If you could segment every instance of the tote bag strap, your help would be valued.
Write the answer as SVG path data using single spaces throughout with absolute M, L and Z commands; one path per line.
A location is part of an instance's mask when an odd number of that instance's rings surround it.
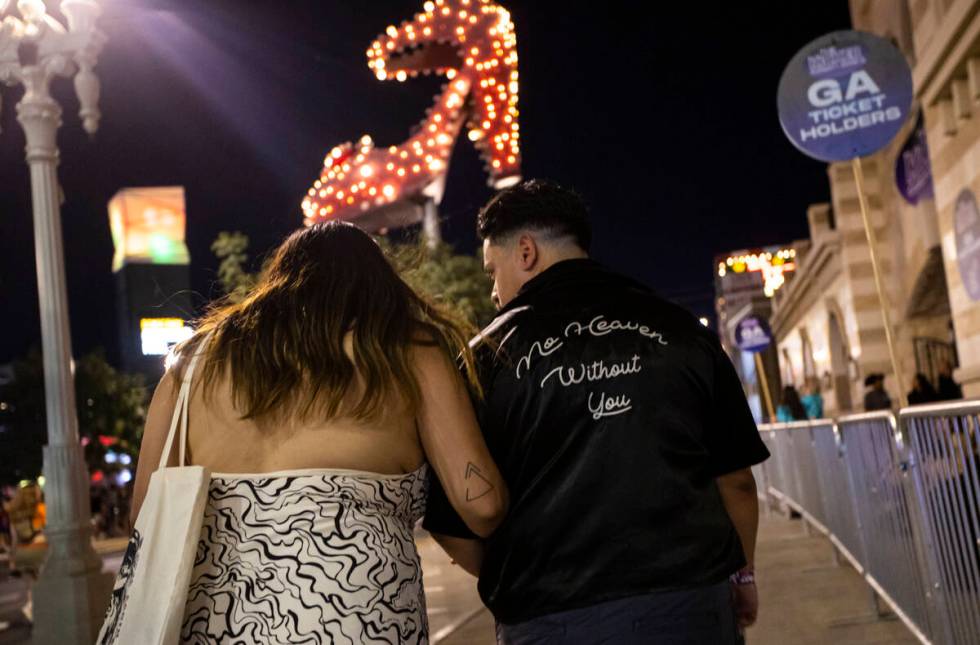
M 185 465 L 189 401 L 190 397 L 190 388 L 195 368 L 199 358 L 205 351 L 211 334 L 205 336 L 195 349 L 187 369 L 184 374 L 178 395 L 170 427 L 158 468 L 164 468 L 172 451 L 174 439 L 180 424 L 179 453 L 179 466 Z

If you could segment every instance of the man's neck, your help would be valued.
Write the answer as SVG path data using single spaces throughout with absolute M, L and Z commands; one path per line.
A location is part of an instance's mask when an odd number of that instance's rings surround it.
M 589 258 L 588 253 L 583 250 L 576 247 L 564 247 L 555 249 L 542 249 L 539 261 L 532 277 L 539 275 L 557 264 L 568 260 L 585 259 Z

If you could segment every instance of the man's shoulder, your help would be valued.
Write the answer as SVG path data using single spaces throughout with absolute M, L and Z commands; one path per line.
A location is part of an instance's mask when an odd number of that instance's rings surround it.
M 529 331 L 535 324 L 533 313 L 534 309 L 533 305 L 527 304 L 503 311 L 487 326 L 471 339 L 469 345 L 482 371 L 500 362 L 502 357 L 506 356 L 506 348 L 516 342 L 520 342 L 520 336 Z
M 592 306 L 584 308 L 614 308 L 623 313 L 630 313 L 654 316 L 663 323 L 682 328 L 686 327 L 699 335 L 703 335 L 704 329 L 691 312 L 658 294 L 655 290 L 642 282 L 627 275 L 608 269 L 603 269 L 595 275 L 595 280 L 583 285 L 566 285 L 567 292 Z
M 565 283 L 515 300 L 513 307 L 505 309 L 471 341 L 471 347 L 475 350 L 482 345 L 495 342 L 500 345 L 505 339 L 519 340 L 521 336 L 536 336 L 539 328 L 564 319 L 575 320 L 591 314 L 601 314 L 621 316 L 630 315 L 656 319 L 657 324 L 669 327 L 673 331 L 683 331 L 698 339 L 712 343 L 718 343 L 718 335 L 703 325 L 689 310 L 666 299 L 636 280 L 611 271 L 603 271 L 598 278 L 579 285 Z
M 505 310 L 500 313 L 470 341 L 470 345 L 473 349 L 494 339 L 498 339 L 515 325 L 522 319 L 526 319 L 533 310 L 533 304 L 526 304 L 521 306 Z

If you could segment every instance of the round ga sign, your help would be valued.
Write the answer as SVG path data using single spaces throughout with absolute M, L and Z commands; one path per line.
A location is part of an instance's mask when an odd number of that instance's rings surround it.
M 768 325 L 765 320 L 754 316 L 750 316 L 741 320 L 737 325 L 735 331 L 735 343 L 737 347 L 743 351 L 755 353 L 764 351 L 772 342 L 772 335 Z
M 964 189 L 959 194 L 956 201 L 954 214 L 954 228 L 958 269 L 966 291 L 970 298 L 975 301 L 980 300 L 980 212 L 975 195 L 969 189 Z
M 818 38 L 801 49 L 789 63 L 780 80 L 778 92 L 778 111 L 782 128 L 792 143 L 806 155 L 825 162 L 843 161 L 871 154 L 886 146 L 900 130 L 909 113 L 913 95 L 913 85 L 910 68 L 902 53 L 887 40 L 868 33 L 855 31 L 837 31 Z

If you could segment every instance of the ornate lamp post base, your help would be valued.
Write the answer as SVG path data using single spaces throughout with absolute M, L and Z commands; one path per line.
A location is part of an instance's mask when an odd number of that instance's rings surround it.
M 56 526 L 50 524 L 45 530 L 48 546 L 48 557 L 33 590 L 34 616 L 33 639 L 35 643 L 60 645 L 93 643 L 103 622 L 113 584 L 113 575 L 102 572 L 102 559 L 92 547 L 92 529 L 88 522 L 70 521 Z M 50 445 L 44 448 L 44 472 L 48 474 L 48 487 L 55 483 L 54 491 L 75 491 L 80 499 L 64 504 L 67 500 L 51 497 L 48 503 L 57 506 L 87 507 L 89 501 L 84 458 L 81 445 Z M 61 478 L 65 481 L 53 482 L 52 478 Z

